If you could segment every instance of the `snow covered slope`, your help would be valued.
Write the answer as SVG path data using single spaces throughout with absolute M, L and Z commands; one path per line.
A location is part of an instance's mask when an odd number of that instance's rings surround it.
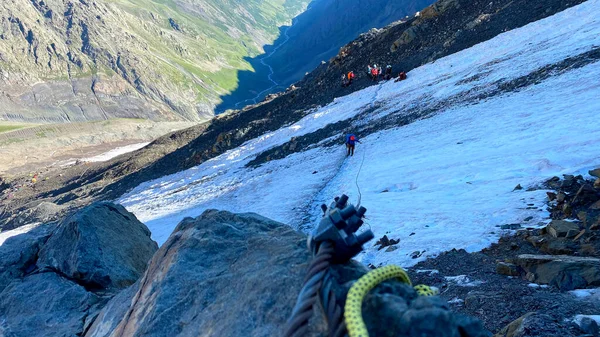
M 543 191 L 512 191 L 516 185 L 530 186 L 555 175 L 585 171 L 599 165 L 600 128 L 598 115 L 600 108 L 600 0 L 592 0 L 548 18 L 503 34 L 487 42 L 416 69 L 408 74 L 408 80 L 399 83 L 387 82 L 338 99 L 330 105 L 317 110 L 295 124 L 267 134 L 192 169 L 144 183 L 118 200 L 148 225 L 157 241 L 162 244 L 180 220 L 188 216 L 196 216 L 211 208 L 240 212 L 255 212 L 304 230 L 310 230 L 320 216 L 319 205 L 344 192 L 356 200 L 360 190 L 370 226 L 378 238 L 384 235 L 401 240 L 398 251 L 390 252 L 379 251 L 370 244 L 360 257 L 364 262 L 376 264 L 396 263 L 407 267 L 425 258 L 453 248 L 464 248 L 470 251 L 480 250 L 495 241 L 501 233 L 497 226 L 514 223 L 537 225 L 546 218 Z M 389 125 L 368 134 L 357 147 L 357 155 L 347 159 L 343 145 L 333 147 L 319 146 L 269 162 L 255 169 L 245 165 L 265 151 L 297 137 L 319 130 L 329 124 L 355 117 L 353 124 L 357 130 L 373 125 Z M 427 116 L 407 125 L 394 127 L 393 120 L 412 115 Z M 411 257 L 415 251 L 424 252 L 418 260 Z

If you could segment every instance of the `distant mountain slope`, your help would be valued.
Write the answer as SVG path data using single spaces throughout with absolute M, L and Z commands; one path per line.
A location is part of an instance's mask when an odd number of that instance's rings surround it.
M 0 116 L 0 120 L 39 122 L 85 121 L 118 117 L 136 117 L 164 120 L 182 119 L 199 120 L 212 116 L 212 107 L 219 95 L 233 89 L 236 84 L 236 69 L 246 69 L 250 66 L 242 59 L 246 56 L 253 56 L 262 52 L 262 46 L 273 40 L 278 32 L 277 28 L 301 12 L 309 0 L 255 0 L 233 1 L 195 0 L 8 0 L 0 2 Z
M 254 103 L 254 99 L 262 99 L 266 94 L 282 90 L 300 79 L 319 65 L 322 61 L 327 60 L 336 55 L 341 47 L 358 37 L 358 35 L 373 28 L 381 28 L 393 22 L 413 15 L 418 11 L 433 3 L 435 0 L 401 0 L 397 1 L 383 0 L 315 0 L 309 4 L 309 9 L 294 19 L 294 24 L 290 27 L 282 29 L 282 34 L 275 44 L 266 48 L 268 57 L 262 55 L 250 61 L 256 72 L 240 72 L 240 85 L 238 89 L 223 98 L 223 104 L 219 105 L 217 112 L 235 108 L 242 108 L 246 105 Z M 268 64 L 270 68 L 265 67 L 264 63 Z M 268 73 L 273 70 L 272 76 Z

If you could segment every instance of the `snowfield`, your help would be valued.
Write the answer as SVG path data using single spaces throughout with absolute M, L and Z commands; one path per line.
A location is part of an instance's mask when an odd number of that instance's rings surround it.
M 491 94 L 468 104 L 443 104 L 461 98 L 489 92 L 498 81 L 510 81 L 600 47 L 600 0 L 591 0 L 549 18 L 503 34 L 491 40 L 411 71 L 407 80 L 399 83 L 387 82 L 338 99 L 294 124 L 258 138 L 194 168 L 142 184 L 117 200 L 148 226 L 159 244 L 164 243 L 174 228 L 184 217 L 200 215 L 206 209 L 218 209 L 236 212 L 254 212 L 308 232 L 317 223 L 321 212 L 318 206 L 345 192 L 356 202 L 360 191 L 362 195 L 361 204 L 368 208 L 367 221 L 377 238 L 387 234 L 390 238 L 402 240 L 394 252 L 378 251 L 370 242 L 358 259 L 375 265 L 395 263 L 407 268 L 424 259 L 455 248 L 478 251 L 497 241 L 502 232 L 497 226 L 516 223 L 532 226 L 544 224 L 547 218 L 544 191 L 512 191 L 518 183 L 527 188 L 555 175 L 581 173 L 600 166 L 600 63 L 596 60 L 585 65 L 562 71 L 552 70 L 534 84 L 512 91 Z M 368 109 L 374 110 L 361 123 L 372 123 L 391 114 L 435 106 L 444 106 L 433 115 L 410 124 L 373 133 L 363 138 L 354 157 L 346 158 L 342 133 L 339 147 L 318 147 L 267 163 L 257 168 L 245 168 L 246 164 L 264 151 L 288 142 L 290 138 L 311 133 L 335 122 L 351 118 Z

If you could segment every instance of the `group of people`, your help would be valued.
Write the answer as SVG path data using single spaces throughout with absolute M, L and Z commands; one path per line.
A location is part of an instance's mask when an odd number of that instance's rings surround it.
M 371 78 L 374 81 L 378 81 L 382 79 L 385 80 L 390 80 L 392 77 L 392 67 L 391 65 L 387 65 L 384 71 L 381 67 L 376 64 L 372 65 L 374 66 L 368 65 L 368 74 Z
M 367 73 L 371 80 L 375 82 L 382 80 L 388 81 L 392 79 L 393 75 L 393 69 L 391 65 L 387 65 L 384 70 L 376 64 L 372 65 L 374 66 L 368 65 Z M 342 87 L 347 87 L 351 85 L 356 77 L 356 76 L 352 70 L 346 74 L 342 74 L 341 81 Z M 404 80 L 408 77 L 405 72 L 400 72 L 395 82 Z

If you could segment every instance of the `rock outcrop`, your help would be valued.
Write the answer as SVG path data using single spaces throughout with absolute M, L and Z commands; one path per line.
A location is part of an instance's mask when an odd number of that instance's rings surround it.
M 564 291 L 600 285 L 600 259 L 589 257 L 559 256 L 547 255 L 520 255 L 515 260 L 515 264 L 520 266 L 526 273 L 529 281 L 544 284 L 551 284 Z
M 104 289 L 119 289 L 124 288 L 136 282 L 146 269 L 148 262 L 159 247 L 150 237 L 150 230 L 122 206 L 109 203 L 101 202 L 92 205 L 66 219 L 39 252 L 38 268 L 55 271 L 91 288 Z
M 53 224 L 41 225 L 26 233 L 9 238 L 0 247 L 0 336 L 12 337 L 51 336 L 81 336 L 101 309 L 117 290 L 135 282 L 144 271 L 148 261 L 157 249 L 157 244 L 150 239 L 148 229 L 121 206 L 108 203 L 96 203 L 69 217 L 59 225 Z
M 236 215 L 224 212 L 210 211 L 197 219 L 183 219 L 172 235 L 153 258 L 145 275 L 134 287 L 137 291 L 128 293 L 133 296 L 127 299 L 116 297 L 100 315 L 104 320 L 98 319 L 85 336 L 196 336 L 200 335 L 221 336 L 270 336 L 279 334 L 287 319 L 300 288 L 309 259 L 305 237 L 286 226 L 252 214 Z M 132 303 L 123 317 L 115 317 L 112 313 L 120 303 Z M 105 326 L 115 326 L 112 332 L 105 331 Z
M 0 246 L 0 293 L 13 281 L 23 278 L 27 273 L 31 272 L 35 269 L 39 251 L 51 234 L 55 226 L 53 225 L 42 225 L 24 234 L 19 235 L 8 239 Z
M 233 214 L 226 212 L 208 211 L 196 219 L 187 218 L 180 223 L 172 235 L 153 258 L 145 275 L 140 281 L 120 294 L 108 303 L 88 331 L 85 337 L 152 336 L 280 336 L 299 293 L 309 260 L 305 236 L 284 225 L 254 214 Z M 445 302 L 438 297 L 419 298 L 413 289 L 393 280 L 380 286 L 365 298 L 365 319 L 372 336 L 421 336 L 425 334 L 440 336 L 488 336 L 479 321 L 452 313 Z M 364 266 L 353 262 L 333 268 L 334 291 L 343 299 L 352 281 L 369 271 Z M 310 336 L 324 336 L 327 327 L 320 314 L 316 314 Z
M 35 337 L 74 336 L 83 331 L 86 318 L 98 310 L 96 306 L 102 302 L 101 298 L 89 292 L 83 287 L 52 272 L 32 275 L 10 284 L 0 295 L 0 336 L 5 331 L 7 337 Z

